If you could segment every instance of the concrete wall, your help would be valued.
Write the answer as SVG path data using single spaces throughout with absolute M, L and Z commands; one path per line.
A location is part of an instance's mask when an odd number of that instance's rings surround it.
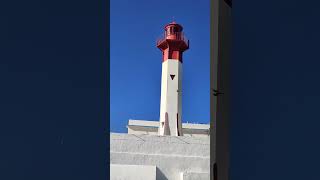
M 152 135 L 157 136 L 158 134 L 158 128 L 144 127 L 128 127 L 128 134 L 145 135 Z M 182 129 L 183 135 L 183 136 L 188 137 L 208 137 L 209 135 L 209 130 L 198 130 Z
M 187 173 L 181 173 L 181 180 L 209 180 L 210 178 L 210 174 L 208 173 L 196 173 L 191 172 Z
M 130 119 L 127 127 L 128 129 L 128 134 L 132 134 L 141 135 L 143 134 L 148 135 L 158 135 L 159 121 L 141 120 L 132 120 Z M 209 132 L 209 128 L 210 128 L 209 124 L 200 124 L 188 123 L 184 123 L 183 122 L 182 127 L 183 136 L 194 137 L 199 137 L 203 136 L 208 137 L 210 133 Z
M 191 137 L 158 136 L 146 135 L 141 135 L 125 134 L 111 133 L 110 145 L 110 163 L 113 164 L 132 165 L 157 166 L 157 180 L 181 180 L 182 176 L 181 173 L 185 173 L 185 178 L 189 177 L 186 173 L 193 173 L 203 175 L 209 173 L 210 167 L 210 143 L 209 145 L 210 137 L 204 137 L 199 138 Z
M 110 167 L 110 180 L 156 180 L 156 166 L 152 166 L 134 165 L 127 165 L 111 164 Z

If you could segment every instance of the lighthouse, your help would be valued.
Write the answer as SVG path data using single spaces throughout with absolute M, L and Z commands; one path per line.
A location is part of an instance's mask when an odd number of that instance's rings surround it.
M 162 65 L 161 88 L 160 113 L 160 122 L 158 130 L 159 135 L 162 136 L 166 135 L 173 136 L 182 136 L 182 122 L 181 118 L 182 112 L 182 74 L 183 52 L 189 48 L 189 40 L 187 40 L 182 31 L 183 27 L 175 22 L 171 22 L 164 27 L 164 34 L 162 38 L 157 41 L 157 46 L 162 52 Z

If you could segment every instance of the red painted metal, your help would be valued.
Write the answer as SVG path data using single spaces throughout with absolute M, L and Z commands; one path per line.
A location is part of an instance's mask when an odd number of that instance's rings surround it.
M 159 49 L 163 52 L 163 56 L 162 60 L 163 62 L 167 60 L 168 59 L 176 59 L 182 62 L 182 55 L 185 50 L 189 49 L 189 41 L 184 35 L 182 31 L 183 27 L 175 22 L 171 22 L 164 27 L 165 32 L 164 32 L 163 36 L 158 39 L 156 44 Z

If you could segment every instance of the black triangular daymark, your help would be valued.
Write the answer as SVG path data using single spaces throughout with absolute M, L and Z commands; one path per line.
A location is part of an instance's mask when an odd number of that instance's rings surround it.
M 174 77 L 176 76 L 171 74 L 170 76 L 173 81 Z

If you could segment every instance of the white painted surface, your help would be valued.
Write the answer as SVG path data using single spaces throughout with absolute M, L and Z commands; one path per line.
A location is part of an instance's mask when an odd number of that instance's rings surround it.
M 186 173 L 181 173 L 181 180 L 209 180 L 210 178 L 210 174 L 208 173 L 200 173 L 192 172 L 188 172 Z
M 110 133 L 110 163 L 113 164 L 138 165 L 157 166 L 157 180 L 181 180 L 181 173 L 193 172 L 202 173 L 209 173 L 210 165 L 210 137 L 201 137 L 197 138 L 193 137 L 177 136 L 164 136 L 142 135 L 112 133 Z
M 134 120 L 130 119 L 127 126 L 128 130 L 128 134 L 132 134 L 143 135 L 141 134 L 150 135 L 158 135 L 159 121 L 138 120 Z M 203 136 L 205 137 L 209 136 L 210 132 L 209 133 L 210 125 L 208 124 L 202 124 L 186 123 L 182 123 L 182 130 L 183 136 L 195 137 L 199 137 Z
M 111 164 L 110 167 L 110 180 L 156 180 L 156 166 L 152 166 L 136 165 L 127 165 L 115 164 Z
M 182 135 L 182 125 L 181 121 L 182 109 L 181 103 L 182 81 L 182 64 L 179 60 L 173 59 L 168 59 L 162 63 L 161 93 L 160 112 L 160 118 L 159 135 L 168 135 L 175 136 Z M 172 80 L 171 75 L 175 75 Z

